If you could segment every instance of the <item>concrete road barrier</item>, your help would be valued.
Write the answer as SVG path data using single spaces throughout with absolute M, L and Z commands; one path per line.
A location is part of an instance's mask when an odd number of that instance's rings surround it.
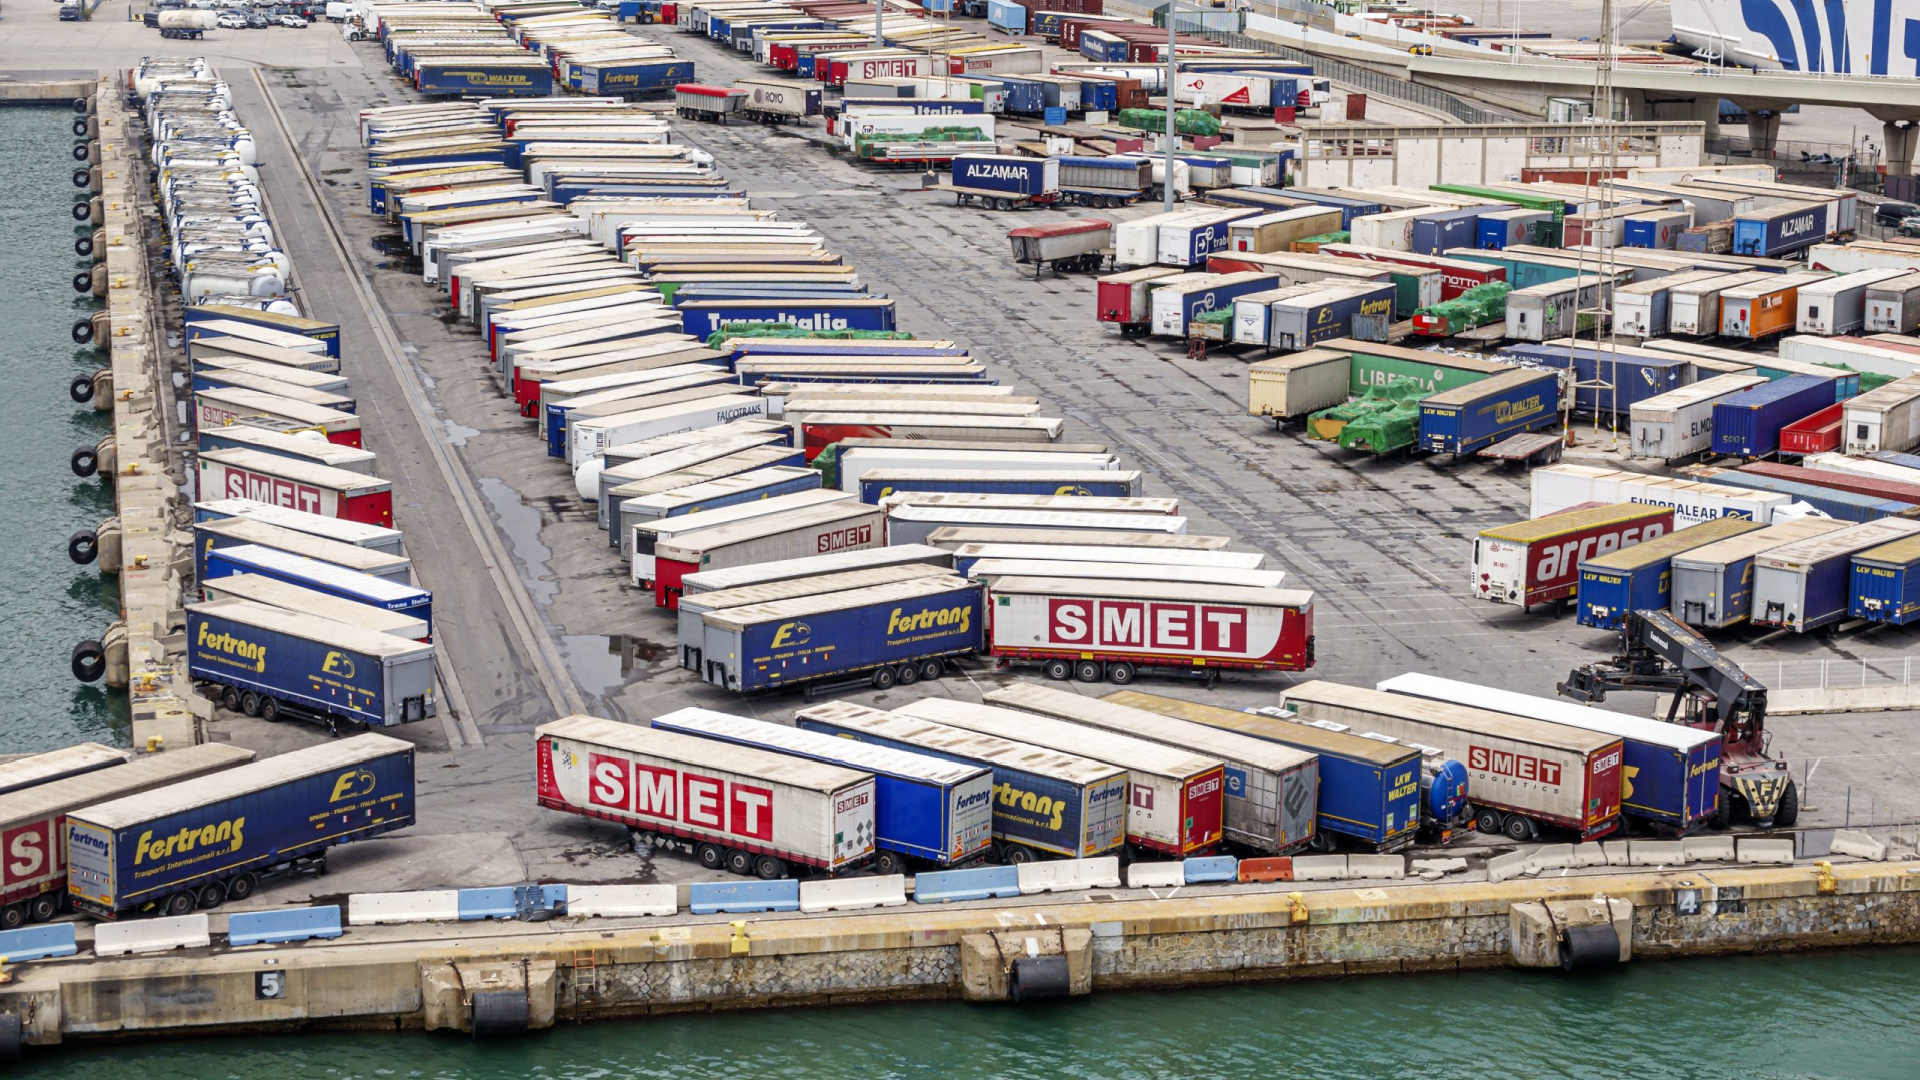
M 677 888 L 671 884 L 649 885 L 567 885 L 567 914 L 576 917 L 631 917 L 648 916 L 663 917 L 677 914 Z
M 1831 845 L 1831 852 L 1852 856 L 1872 861 L 1883 861 L 1886 856 L 1886 845 L 1863 832 L 1852 830 L 1836 830 Z
M 1183 864 L 1178 862 L 1141 862 L 1130 864 L 1126 869 L 1127 886 L 1131 888 L 1166 888 L 1179 887 L 1185 883 Z
M 431 890 L 426 891 L 361 894 L 351 894 L 348 899 L 349 925 L 371 925 L 436 921 L 454 921 L 460 918 L 459 890 Z
M 458 918 L 462 921 L 471 921 L 493 919 L 513 919 L 516 914 L 515 888 L 510 887 L 489 887 L 457 890 L 457 902 Z
M 1550 844 L 1540 846 L 1533 851 L 1530 862 L 1533 867 L 1539 870 L 1565 869 L 1574 866 L 1574 844 Z
M 866 876 L 804 881 L 799 884 L 800 911 L 808 913 L 873 909 L 907 904 L 904 875 Z
M 1348 876 L 1348 855 L 1314 855 L 1312 856 L 1296 856 L 1292 858 L 1294 880 L 1302 881 L 1323 880 L 1338 880 Z
M 1733 861 L 1736 857 L 1734 836 L 1729 835 L 1708 835 L 1686 838 L 1680 841 L 1688 862 Z
M 1573 861 L 1571 865 L 1578 867 L 1595 867 L 1608 865 L 1607 858 L 1602 844 L 1596 841 L 1571 845 L 1573 852 Z
M 914 901 L 923 904 L 1020 896 L 1021 890 L 1017 868 L 1010 866 L 986 866 L 974 868 L 921 873 L 915 877 Z
M 695 914 L 771 912 L 800 911 L 800 883 L 792 880 L 775 881 L 708 882 L 694 883 L 689 886 L 689 908 Z
M 236 947 L 260 944 L 274 944 L 313 939 L 331 939 L 341 937 L 343 933 L 340 909 L 336 904 L 301 908 L 253 912 L 236 912 L 228 917 L 228 937 L 230 945 Z
M 0 932 L 0 962 L 17 963 L 46 958 L 74 955 L 77 951 L 74 923 L 56 923 L 23 927 L 18 929 Z
M 1237 881 L 1238 876 L 1238 860 L 1230 856 L 1191 857 L 1184 861 L 1184 884 Z
M 1242 882 L 1263 882 L 1294 881 L 1293 861 L 1292 857 L 1267 857 L 1240 860 L 1237 869 L 1238 880 Z
M 1744 864 L 1791 864 L 1794 859 L 1794 848 L 1792 839 L 1770 839 L 1741 837 L 1736 843 L 1737 861 Z
M 1391 854 L 1352 854 L 1347 857 L 1347 877 L 1362 879 L 1402 879 L 1406 872 L 1406 861 L 1403 855 Z
M 1031 894 L 1101 888 L 1119 888 L 1121 883 L 1119 861 L 1115 855 L 1088 859 L 1064 860 L 1021 864 L 1017 868 L 1021 894 Z
M 1625 840 L 1610 840 L 1600 844 L 1604 855 L 1605 861 L 1604 865 L 1613 866 L 1629 866 L 1629 842 Z
M 208 915 L 203 912 L 183 916 L 99 924 L 95 931 L 94 954 L 101 957 L 187 948 L 207 947 L 210 942 Z
M 1682 841 L 1633 840 L 1628 842 L 1629 865 L 1640 866 L 1684 866 L 1689 861 Z
M 1523 850 L 1489 858 L 1485 864 L 1489 882 L 1500 882 L 1524 875 L 1532 868 L 1533 851 Z

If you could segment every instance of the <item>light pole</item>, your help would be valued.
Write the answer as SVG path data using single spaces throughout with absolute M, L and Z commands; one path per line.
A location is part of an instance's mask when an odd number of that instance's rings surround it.
M 1164 152 L 1165 172 L 1163 187 L 1163 212 L 1172 214 L 1175 204 L 1175 167 L 1174 152 L 1177 140 L 1175 115 L 1177 78 L 1175 14 L 1177 6 L 1176 0 L 1167 0 L 1166 13 L 1168 33 L 1166 85 L 1166 115 Z

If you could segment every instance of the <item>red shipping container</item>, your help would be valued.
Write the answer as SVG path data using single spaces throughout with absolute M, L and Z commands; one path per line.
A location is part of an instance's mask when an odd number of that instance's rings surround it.
M 1756 462 L 1738 467 L 1739 471 L 1877 498 L 1920 506 L 1920 483 L 1910 483 L 1835 471 L 1765 462 Z
M 1839 448 L 1845 403 L 1837 402 L 1833 405 L 1781 429 L 1779 449 L 1781 453 L 1805 455 L 1834 451 Z

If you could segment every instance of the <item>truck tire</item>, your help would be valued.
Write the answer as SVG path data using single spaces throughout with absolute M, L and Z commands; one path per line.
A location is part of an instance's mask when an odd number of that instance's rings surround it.
M 1531 819 L 1519 814 L 1509 814 L 1503 826 L 1503 832 L 1511 840 L 1524 843 L 1533 840 L 1537 834 L 1535 826 Z
M 1136 666 L 1128 662 L 1116 662 L 1108 666 L 1107 671 L 1108 681 L 1116 685 L 1128 685 L 1133 681 L 1137 673 Z
M 731 873 L 741 876 L 751 876 L 754 870 L 755 858 L 753 854 L 743 850 L 733 849 L 726 852 L 726 869 Z
M 71 328 L 70 335 L 74 343 L 84 345 L 92 342 L 94 335 L 91 319 L 80 319 L 75 322 Z M 91 248 L 91 238 L 82 238 L 87 244 Z M 75 241 L 77 245 L 81 241 Z
M 997 211 L 1004 212 L 1010 211 L 1013 207 L 1012 201 L 1004 197 L 997 197 L 993 199 L 993 209 Z
M 91 683 L 99 680 L 105 673 L 105 650 L 100 641 L 90 640 L 77 644 L 72 651 L 70 659 L 70 670 L 78 681 Z
M 228 899 L 235 901 L 244 901 L 253 894 L 257 881 L 252 873 L 243 873 L 228 881 L 226 885 L 226 892 Z
M 945 663 L 939 658 L 930 658 L 921 662 L 919 666 L 919 678 L 923 681 L 938 680 L 944 673 Z
M 889 850 L 880 850 L 875 854 L 874 867 L 876 872 L 882 875 L 892 875 L 904 873 L 906 868 L 904 858 L 897 852 Z
M 1800 809 L 1798 792 L 1795 783 L 1789 780 L 1778 803 L 1774 819 L 1774 827 L 1778 829 L 1791 828 L 1796 824 Z
M 279 706 L 277 700 L 270 696 L 262 695 L 260 706 L 260 719 L 269 723 L 277 723 L 280 718 Z
M 1073 667 L 1073 675 L 1077 681 L 1090 683 L 1100 681 L 1103 673 L 1101 664 L 1097 661 L 1091 660 L 1082 660 L 1075 663 Z
M 1317 828 L 1307 844 L 1308 850 L 1317 853 L 1331 853 L 1337 846 L 1337 841 L 1332 834 Z
M 165 915 L 175 917 L 182 916 L 192 913 L 195 907 L 195 896 L 193 892 L 183 891 L 172 895 L 163 902 L 162 909 Z
M 1021 844 L 1009 844 L 1006 849 L 1006 862 L 1010 865 L 1022 865 L 1035 861 L 1035 854 L 1033 850 Z
M 871 679 L 872 685 L 877 689 L 885 690 L 890 688 L 895 684 L 896 678 L 894 670 L 890 667 L 882 667 L 875 670 Z
M 74 273 L 71 280 L 74 290 L 78 293 L 87 293 L 92 291 L 92 284 L 93 278 L 91 270 Z
M 1047 660 L 1043 665 L 1042 670 L 1046 678 L 1057 681 L 1065 681 L 1071 677 L 1072 671 L 1072 665 L 1061 659 Z
M 16 930 L 27 923 L 27 912 L 25 904 L 13 904 L 0 909 L 0 930 Z
M 1475 816 L 1475 829 L 1483 834 L 1496 835 L 1501 833 L 1504 822 L 1503 816 L 1499 811 L 1490 809 L 1480 809 Z
M 911 662 L 899 665 L 895 670 L 896 683 L 901 686 L 909 686 L 919 681 L 919 671 L 917 665 Z
M 226 889 L 220 882 L 211 882 L 201 888 L 195 898 L 197 906 L 202 909 L 218 908 L 226 899 Z
M 701 865 L 706 869 L 713 870 L 721 869 L 725 865 L 726 859 L 725 851 L 717 845 L 710 843 L 700 843 L 696 849 L 696 855 Z
M 755 876 L 763 880 L 779 880 L 788 876 L 788 868 L 782 859 L 769 855 L 761 855 L 755 862 L 754 868 Z
M 27 916 L 30 922 L 40 923 L 48 921 L 58 915 L 60 906 L 58 893 L 44 893 L 27 901 Z
M 257 717 L 259 714 L 261 695 L 251 690 L 244 690 L 240 695 L 241 712 L 250 717 Z
M 219 687 L 219 698 L 221 705 L 231 712 L 238 712 L 240 707 L 239 691 L 232 686 Z
M 91 401 L 94 395 L 93 380 L 90 375 L 77 375 L 69 382 L 69 397 L 76 403 L 85 403 Z
M 87 565 L 92 563 L 98 558 L 98 540 L 93 530 L 82 529 L 71 535 L 67 547 L 67 552 L 71 561 L 78 565 Z

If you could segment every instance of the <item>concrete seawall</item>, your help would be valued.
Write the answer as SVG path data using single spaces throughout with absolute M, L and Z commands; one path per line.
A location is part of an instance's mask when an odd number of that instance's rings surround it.
M 1079 902 L 1032 908 L 906 909 L 860 916 L 748 918 L 740 922 L 610 929 L 565 919 L 498 937 L 467 933 L 421 941 L 264 947 L 106 961 L 48 961 L 14 969 L 16 982 L 0 989 L 0 1010 L 20 1014 L 27 1043 L 296 1028 L 470 1030 L 476 994 L 512 1000 L 533 1030 L 566 1021 L 710 1010 L 908 999 L 1005 1000 L 1008 957 L 1064 955 L 1070 992 L 1545 964 L 1538 954 L 1537 915 L 1604 895 L 1612 904 L 1612 922 L 1633 960 L 1920 941 L 1920 862 L 1846 865 L 1755 867 L 1532 880 L 1205 896 L 1120 889 Z M 260 994 L 263 972 L 283 996 Z

